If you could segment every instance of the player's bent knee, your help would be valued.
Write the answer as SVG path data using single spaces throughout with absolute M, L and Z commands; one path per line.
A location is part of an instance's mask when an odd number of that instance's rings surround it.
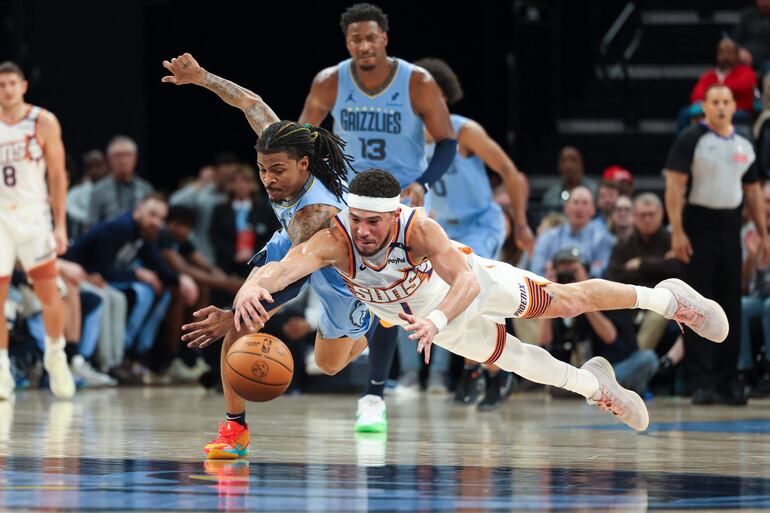
M 317 365 L 321 370 L 325 374 L 331 376 L 335 375 L 341 371 L 345 366 L 345 362 L 337 360 L 332 358 L 320 356 L 316 352 L 315 357 L 315 361 Z
M 51 280 L 56 278 L 58 274 L 56 263 L 56 259 L 54 259 L 41 265 L 35 267 L 27 271 L 27 275 L 33 282 L 38 281 Z

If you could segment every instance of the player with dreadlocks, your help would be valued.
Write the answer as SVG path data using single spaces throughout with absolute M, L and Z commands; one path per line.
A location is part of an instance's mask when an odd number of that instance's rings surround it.
M 260 178 L 267 192 L 273 209 L 283 227 L 249 263 L 256 268 L 270 261 L 281 259 L 291 246 L 304 242 L 317 232 L 330 226 L 330 219 L 345 207 L 346 181 L 351 160 L 344 153 L 344 142 L 329 131 L 315 126 L 280 120 L 258 95 L 229 81 L 208 72 L 188 53 L 162 64 L 172 73 L 161 80 L 178 85 L 193 84 L 209 89 L 227 103 L 242 110 L 259 139 L 256 146 Z M 366 347 L 365 335 L 371 323 L 367 307 L 353 297 L 338 274 L 331 268 L 311 274 L 310 285 L 319 297 L 323 308 L 315 344 L 315 356 L 318 366 L 328 374 L 334 374 L 343 368 Z M 209 459 L 236 458 L 244 457 L 249 452 L 249 433 L 245 418 L 245 401 L 222 379 L 228 416 L 226 422 L 220 424 L 218 437 L 203 449 Z M 188 333 L 183 338 L 192 347 L 203 347 L 225 336 L 220 357 L 225 358 L 230 345 L 244 332 L 232 312 L 210 306 L 193 314 L 203 320 L 182 327 Z M 261 329 L 270 316 L 254 314 L 246 320 L 245 327 L 252 331 Z M 275 307 L 296 294 L 296 287 L 282 296 L 276 295 L 269 301 Z M 250 295 L 250 276 L 239 291 L 236 300 Z

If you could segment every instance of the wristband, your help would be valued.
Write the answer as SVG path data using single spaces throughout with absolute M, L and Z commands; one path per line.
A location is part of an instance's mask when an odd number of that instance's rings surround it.
M 443 330 L 448 325 L 448 320 L 445 314 L 441 310 L 436 309 L 429 313 L 426 317 L 426 319 L 431 321 L 436 327 L 439 332 Z

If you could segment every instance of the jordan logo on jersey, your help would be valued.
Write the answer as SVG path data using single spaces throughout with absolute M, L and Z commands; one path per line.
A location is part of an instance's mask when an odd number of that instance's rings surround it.
M 43 152 L 35 137 L 25 136 L 24 140 L 13 141 L 0 144 L 0 165 L 5 165 L 20 162 L 26 159 L 33 160 L 38 160 L 43 157 Z

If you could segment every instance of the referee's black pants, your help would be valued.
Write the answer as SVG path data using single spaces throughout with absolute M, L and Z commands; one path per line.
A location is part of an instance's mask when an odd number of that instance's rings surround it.
M 690 263 L 683 266 L 683 279 L 700 293 L 720 304 L 726 313 L 730 326 L 729 335 L 723 343 L 718 344 L 698 336 L 691 330 L 685 329 L 684 341 L 686 350 L 685 365 L 689 384 L 693 390 L 703 388 L 727 393 L 731 382 L 736 376 L 740 343 L 741 315 L 741 278 L 742 258 L 740 237 L 741 225 L 741 209 L 729 210 L 719 210 L 689 205 L 684 208 L 683 224 L 692 246 L 693 252 Z

